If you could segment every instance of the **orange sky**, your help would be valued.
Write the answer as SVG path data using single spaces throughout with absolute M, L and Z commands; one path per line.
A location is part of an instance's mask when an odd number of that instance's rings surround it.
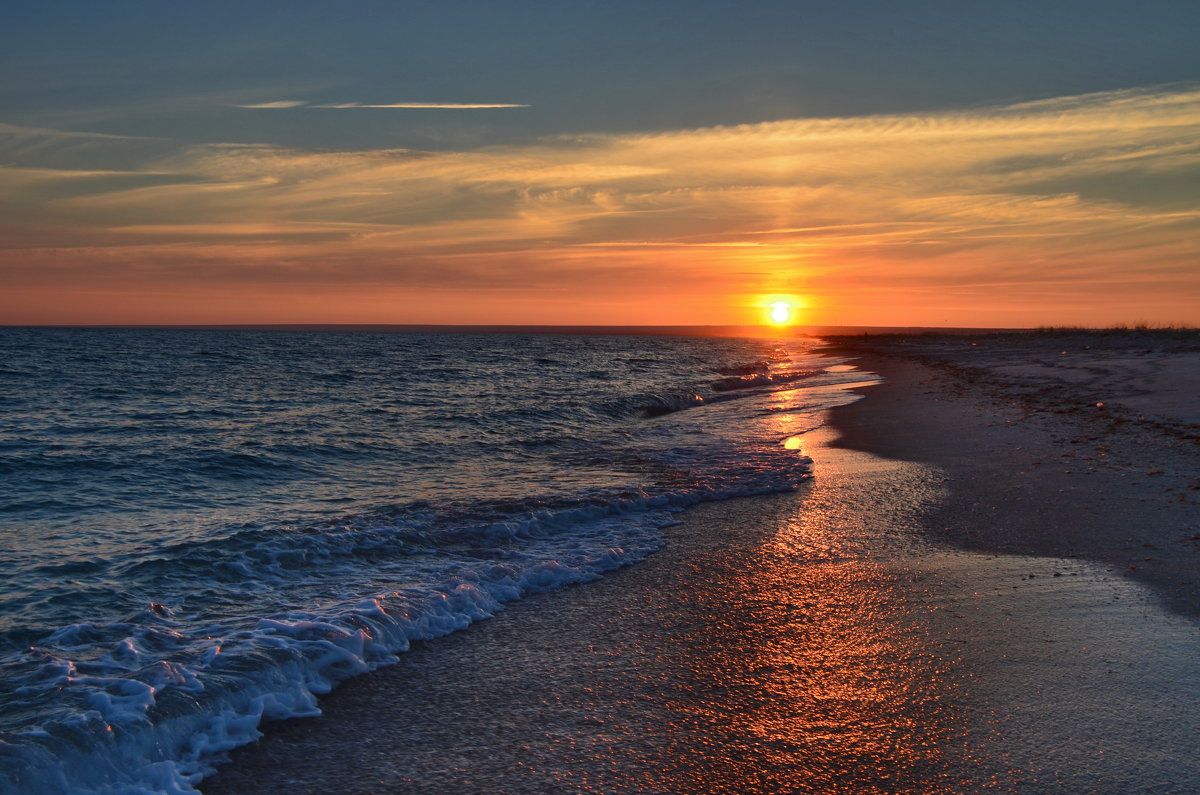
M 179 323 L 727 324 L 764 322 L 767 304 L 783 295 L 804 306 L 799 323 L 858 325 L 1032 326 L 1045 324 L 1200 323 L 1200 88 L 1172 85 L 949 112 L 790 120 L 637 134 L 574 135 L 455 151 L 298 149 L 264 144 L 189 144 L 0 124 L 0 154 L 25 147 L 79 155 L 68 165 L 0 165 L 0 324 Z

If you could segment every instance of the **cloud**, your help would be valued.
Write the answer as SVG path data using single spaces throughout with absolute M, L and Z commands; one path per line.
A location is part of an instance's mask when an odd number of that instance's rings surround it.
M 139 141 L 160 139 L 138 136 L 117 135 L 82 131 L 68 131 L 53 129 L 29 127 L 0 123 L 0 136 L 27 139 L 31 138 L 64 139 Z
M 335 107 L 339 108 L 352 107 L 386 109 L 390 108 L 399 109 L 489 109 L 512 108 L 526 108 L 531 106 L 527 104 L 519 104 L 451 103 L 407 102 L 407 103 L 371 104 L 342 104 L 316 107 Z
M 285 100 L 261 103 L 237 105 L 236 107 L 251 109 L 289 109 L 303 107 L 318 109 L 352 109 L 356 108 L 369 109 L 480 109 L 526 108 L 531 107 L 527 104 L 495 103 L 411 102 L 375 104 L 352 102 L 313 104 L 300 101 Z
M 123 175 L 113 170 L 0 169 L 4 208 L 23 228 L 5 233 L 28 252 L 8 259 L 7 274 L 32 280 L 67 269 L 79 283 L 213 283 L 221 279 L 273 286 L 325 284 L 331 289 L 465 291 L 511 285 L 560 300 L 584 289 L 596 305 L 654 293 L 724 295 L 805 290 L 817 305 L 860 302 L 866 314 L 884 302 L 956 301 L 959 314 L 1004 300 L 1028 302 L 1040 286 L 1073 284 L 1094 303 L 1127 304 L 1200 292 L 1194 242 L 1200 234 L 1200 192 L 1179 176 L 1200 170 L 1200 88 L 1175 86 L 1064 98 L 950 113 L 797 120 L 639 134 L 576 136 L 465 151 L 311 151 L 260 144 L 213 144 L 178 148 Z M 842 315 L 843 322 L 866 322 L 871 318 Z
M 302 101 L 282 100 L 253 104 L 244 104 L 235 106 L 250 109 L 287 109 L 305 106 L 307 103 Z

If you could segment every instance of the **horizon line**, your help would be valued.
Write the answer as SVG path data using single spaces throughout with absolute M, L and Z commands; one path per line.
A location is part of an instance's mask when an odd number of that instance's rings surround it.
M 275 323 L 265 324 L 243 323 L 211 324 L 81 324 L 63 323 L 59 324 L 0 324 L 0 329 L 28 328 L 51 329 L 268 331 L 313 332 L 406 333 L 593 334 L 664 336 L 835 336 L 859 334 L 970 334 L 1032 331 L 1037 329 L 1024 327 L 893 326 L 802 324 L 780 326 L 761 324 L 374 324 L 352 323 Z

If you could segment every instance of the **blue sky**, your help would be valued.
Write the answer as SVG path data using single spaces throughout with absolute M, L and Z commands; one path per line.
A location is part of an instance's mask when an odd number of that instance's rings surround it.
M 549 134 L 673 129 L 785 119 L 936 110 L 1078 94 L 1195 79 L 1200 71 L 1200 4 L 1188 2 L 854 2 L 450 2 L 63 2 L 6 4 L 0 84 L 1 120 L 13 124 L 208 141 L 267 142 L 298 146 L 411 146 L 449 148 Z M 248 113 L 231 105 L 289 99 L 319 103 L 468 102 L 530 104 L 520 111 L 391 111 Z

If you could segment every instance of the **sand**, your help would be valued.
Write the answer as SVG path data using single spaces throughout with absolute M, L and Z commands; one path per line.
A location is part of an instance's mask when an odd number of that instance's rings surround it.
M 464 632 L 417 646 L 392 667 L 349 682 L 323 700 L 324 717 L 278 724 L 202 786 L 206 792 L 644 792 L 681 793 L 874 792 L 1193 792 L 1199 788 L 1200 650 L 1195 476 L 1200 473 L 1186 413 L 1154 412 L 1153 391 L 1115 390 L 1117 345 L 1104 352 L 1106 408 L 1096 409 L 1086 364 L 1064 371 L 1064 391 L 1045 392 L 1034 341 L 1005 340 L 1003 350 L 983 340 L 955 343 L 881 341 L 849 351 L 891 380 L 854 406 L 835 411 L 834 427 L 803 438 L 817 476 L 795 493 L 701 505 L 685 513 L 663 552 L 593 583 L 523 600 Z M 1173 349 L 1133 357 L 1142 371 L 1126 385 L 1142 383 L 1190 351 Z
M 887 375 L 889 382 L 836 420 L 845 446 L 881 455 L 934 464 L 946 470 L 953 485 L 948 499 L 928 521 L 929 530 L 940 539 L 963 548 L 998 552 L 1071 557 L 1098 561 L 1131 578 L 1153 585 L 1177 612 L 1200 617 L 1200 333 L 1097 333 L 963 337 L 886 338 L 850 344 L 841 339 L 833 348 L 857 356 L 858 365 Z

